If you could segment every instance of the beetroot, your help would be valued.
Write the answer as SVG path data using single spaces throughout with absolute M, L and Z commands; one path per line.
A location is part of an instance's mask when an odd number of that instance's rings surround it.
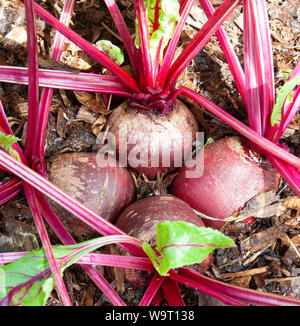
M 201 219 L 186 203 L 172 195 L 164 194 L 145 198 L 135 202 L 126 208 L 116 221 L 116 226 L 131 236 L 148 243 L 154 248 L 156 245 L 156 224 L 167 220 L 174 221 L 183 221 L 193 223 L 199 226 L 205 226 Z M 149 282 L 150 274 L 147 272 L 143 272 L 132 269 L 125 269 L 125 279 L 131 283 L 135 287 L 139 288 L 144 286 Z M 210 255 L 201 263 L 194 266 L 200 273 L 204 273 L 209 267 L 212 255 Z M 119 249 L 121 254 L 125 254 L 124 249 Z
M 113 110 L 108 119 L 107 124 L 111 133 L 115 136 L 118 158 L 125 157 L 129 159 L 123 164 L 127 166 L 137 173 L 144 173 L 147 177 L 151 179 L 155 178 L 158 172 L 162 173 L 163 171 L 170 172 L 181 166 L 184 159 L 184 148 L 188 154 L 192 149 L 192 143 L 196 138 L 196 133 L 198 130 L 198 125 L 194 117 L 187 107 L 180 101 L 176 100 L 173 106 L 172 111 L 165 115 L 159 115 L 154 112 L 146 112 L 130 108 L 126 101 Z M 128 132 L 128 138 L 123 141 L 119 136 L 120 126 L 125 126 Z M 185 145 L 183 141 L 187 139 L 187 132 L 191 137 L 190 141 Z M 159 161 L 155 162 L 150 157 L 159 157 Z M 162 161 L 162 153 L 167 160 L 168 161 Z M 132 158 L 137 158 L 136 162 L 132 162 Z M 176 157 L 180 157 L 177 163 Z M 127 145 L 131 140 L 132 144 Z
M 279 179 L 278 173 L 267 163 L 262 163 L 260 159 L 249 148 L 249 142 L 239 137 L 230 137 L 213 142 L 204 148 L 204 171 L 202 176 L 198 178 L 186 178 L 187 167 L 183 167 L 178 170 L 178 175 L 175 179 L 172 185 L 172 193 L 183 200 L 196 210 L 202 213 L 215 218 L 223 219 L 232 215 L 237 210 L 243 207 L 245 203 L 258 194 L 269 190 L 276 189 Z M 205 225 L 218 229 L 225 223 L 221 221 L 213 221 L 208 219 L 204 221 Z M 202 156 L 196 156 L 199 160 Z
M 125 168 L 119 167 L 105 167 L 101 168 L 97 166 L 96 153 L 70 153 L 57 155 L 51 158 L 48 165 L 49 180 L 72 197 L 80 202 L 97 214 L 113 223 L 123 209 L 131 203 L 134 198 L 135 192 L 132 179 L 129 173 Z M 55 205 L 55 210 L 70 229 L 76 229 L 76 233 L 86 236 L 96 234 L 91 228 L 68 212 L 59 205 Z

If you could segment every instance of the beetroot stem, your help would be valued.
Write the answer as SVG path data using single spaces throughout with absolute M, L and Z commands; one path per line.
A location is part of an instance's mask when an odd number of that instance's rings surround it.
M 167 81 L 167 88 L 171 89 L 175 84 L 180 75 L 188 65 L 190 62 L 197 54 L 209 41 L 211 37 L 219 28 L 224 21 L 236 7 L 239 4 L 240 0 L 225 0 L 208 20 L 201 29 L 196 35 L 190 42 L 177 59 L 172 65 L 169 71 Z
M 126 306 L 126 305 L 116 292 L 112 289 L 110 285 L 102 275 L 96 267 L 85 265 L 80 265 L 83 269 L 89 276 L 93 281 L 112 303 L 113 305 L 118 306 Z
M 59 237 L 63 244 L 67 245 L 76 243 L 70 234 L 63 225 L 61 221 L 53 211 L 48 202 L 42 194 L 37 192 L 41 206 L 42 211 L 43 215 L 47 222 L 55 233 Z M 112 303 L 117 306 L 121 306 L 125 305 L 124 303 L 117 293 L 113 290 L 99 271 L 94 266 L 90 266 L 82 264 L 79 264 L 82 268 L 93 281 L 96 285 L 108 298 Z M 94 259 L 94 264 L 96 264 L 96 259 Z
M 139 306 L 149 306 L 151 302 L 155 296 L 161 285 L 164 282 L 165 278 L 166 277 L 161 276 L 156 273 L 155 273 L 152 278 L 150 283 L 147 288 L 142 299 L 141 300 L 139 304 Z
M 17 189 L 12 192 L 10 192 L 3 197 L 0 198 L 0 205 L 2 205 L 15 198 L 22 190 L 22 188 L 21 187 Z
M 107 254 L 88 253 L 78 259 L 77 264 L 86 265 L 112 266 L 116 267 L 125 268 L 132 268 L 146 271 L 150 272 L 154 272 L 153 266 L 151 262 L 148 258 L 141 257 L 127 256 Z M 5 264 L 13 262 L 21 258 L 30 252 L 9 252 L 7 253 L 0 253 L 0 263 Z
M 276 143 L 277 143 L 284 132 L 288 126 L 299 109 L 300 105 L 300 87 L 298 86 L 293 97 L 293 102 L 286 106 L 287 107 L 284 106 L 282 114 L 282 120 L 278 126 L 277 124 L 273 126 L 269 123 L 268 128 L 266 133 L 266 137 Z M 290 80 L 297 76 L 300 76 L 300 60 L 299 60 L 291 75 L 289 79 Z
M 137 85 L 135 80 L 126 72 L 121 68 L 112 60 L 108 56 L 104 54 L 93 45 L 66 26 L 39 5 L 34 2 L 34 6 L 36 13 L 50 25 L 79 47 L 100 64 L 106 68 L 119 79 L 119 81 L 127 87 L 132 91 L 136 93 L 141 93 Z
M 149 88 L 153 89 L 154 86 L 152 60 L 150 50 L 150 44 L 149 35 L 148 24 L 145 7 L 144 6 L 144 0 L 134 0 L 135 9 L 136 13 L 136 17 L 138 21 L 139 38 L 140 40 L 139 52 L 141 55 L 141 59 L 143 67 L 143 77 L 141 80 L 142 85 L 139 86 L 145 91 Z
M 245 74 L 237 56 L 234 50 L 229 38 L 226 33 L 222 26 L 216 31 L 216 35 L 219 41 L 221 47 L 223 51 L 231 71 L 245 107 L 247 106 L 246 95 Z M 211 4 L 210 0 L 199 0 L 200 3 L 205 13 L 208 18 L 213 15 L 214 11 L 213 5 Z
M 56 283 L 58 292 L 62 301 L 65 306 L 72 306 L 72 303 L 70 299 L 59 268 L 53 253 L 49 238 L 44 224 L 43 219 L 40 213 L 40 208 L 35 196 L 34 191 L 31 186 L 25 183 L 23 185 L 28 202 L 34 218 L 35 223 L 39 232 L 40 237 L 52 272 Z
M 209 287 L 221 293 L 234 299 L 240 300 L 244 302 L 261 305 L 276 306 L 284 306 L 288 305 L 295 306 L 300 306 L 300 300 L 295 298 L 282 296 L 268 293 L 261 292 L 246 288 L 239 287 L 231 284 L 224 283 L 220 281 L 212 279 L 206 276 L 200 274 L 186 267 L 180 268 L 180 274 L 186 278 L 193 280 L 199 283 L 204 284 Z
M 285 161 L 298 168 L 300 168 L 300 159 L 280 147 L 267 139 L 261 136 L 256 132 L 235 118 L 207 99 L 201 95 L 186 87 L 182 86 L 180 88 L 182 95 L 186 96 L 188 97 L 202 106 L 211 113 L 234 129 L 247 138 L 260 147 L 265 151 L 270 153 L 275 156 Z
M 37 118 L 37 126 L 33 143 L 32 153 L 37 159 L 42 174 L 46 169 L 46 165 L 44 153 L 44 149 L 45 137 L 50 107 L 53 91 L 52 87 L 51 88 L 43 89 L 39 105 L 39 114 Z M 53 43 L 52 50 L 51 59 L 59 62 L 62 52 L 65 38 L 61 34 L 57 32 Z M 75 2 L 75 0 L 66 0 L 61 14 L 60 21 L 68 27 L 70 21 Z
M 0 118 L 1 124 L 0 126 L 3 130 L 4 128 L 5 133 L 7 134 L 11 133 L 11 129 L 8 122 L 4 109 L 2 103 L 1 98 L 0 100 Z
M 197 290 L 213 297 L 221 301 L 226 304 L 233 306 L 245 306 L 245 304 L 240 301 L 234 299 L 212 288 L 205 284 L 201 283 L 198 282 L 190 278 L 185 277 L 181 275 L 179 275 L 172 271 L 170 271 L 168 277 L 172 279 L 189 287 L 191 287 Z
M 10 200 L 9 198 L 10 198 L 14 195 L 16 196 L 22 189 L 22 181 L 21 181 L 16 178 L 12 179 L 13 180 L 17 182 L 11 183 L 10 182 L 11 180 L 7 182 L 7 183 L 3 185 L 6 186 L 4 190 L 0 185 L 0 203 L 1 205 Z
M 108 76 L 89 73 L 75 73 L 67 71 L 44 69 L 39 69 L 39 85 L 42 87 L 46 87 L 82 91 L 99 92 L 120 95 L 130 97 L 131 95 L 130 90 L 120 83 L 116 77 L 112 76 Z M 24 67 L 4 66 L 0 66 L 0 79 L 4 82 L 24 84 L 28 84 L 28 69 Z
M 28 106 L 29 110 L 28 117 L 26 138 L 25 151 L 24 151 L 27 161 L 32 162 L 32 149 L 34 136 L 35 125 L 36 119 L 38 115 L 39 98 L 38 62 L 37 37 L 36 31 L 35 24 L 35 16 L 34 9 L 32 4 L 32 0 L 25 0 L 25 9 L 26 17 L 27 33 L 28 71 Z
M 249 126 L 260 134 L 265 136 L 266 131 L 274 104 L 274 88 L 273 63 L 271 42 L 268 18 L 265 1 L 257 1 L 254 5 L 253 1 L 244 0 L 244 23 L 245 67 L 246 85 L 247 107 L 249 122 Z
M 109 10 L 115 24 L 118 30 L 120 36 L 123 42 L 131 63 L 135 76 L 138 77 L 138 68 L 137 64 L 138 60 L 138 55 L 137 50 L 132 39 L 121 13 L 117 5 L 115 0 L 105 0 L 105 2 Z
M 299 197 L 300 195 L 300 170 L 296 169 L 292 166 L 288 165 L 285 161 L 280 160 L 271 154 L 267 152 L 267 156 L 270 162 L 277 170 L 296 193 Z
M 167 277 L 166 278 L 164 282 L 163 282 L 161 286 L 163 293 L 164 296 L 168 304 L 168 306 L 185 306 L 185 304 L 182 297 L 178 283 L 178 282 L 175 281 Z
M 27 31 L 28 73 L 28 79 L 29 83 L 28 88 L 28 120 L 25 149 L 25 156 L 29 162 L 32 162 L 33 158 L 32 154 L 35 125 L 35 120 L 38 116 L 39 100 L 38 68 L 38 61 L 37 38 L 35 23 L 35 14 L 32 0 L 25 0 L 25 7 Z M 38 204 L 35 197 L 33 189 L 28 184 L 24 183 L 24 188 L 28 202 L 44 248 L 56 283 L 58 292 L 64 304 L 64 305 L 71 306 L 72 304 L 54 256 L 47 232 L 38 208 Z
M 166 49 L 162 64 L 157 77 L 156 84 L 156 85 L 162 89 L 163 89 L 167 78 L 168 72 L 170 68 L 172 61 L 174 57 L 178 42 L 183 28 L 187 18 L 194 3 L 194 0 L 185 0 L 180 9 L 180 19 L 176 27 L 172 37 Z

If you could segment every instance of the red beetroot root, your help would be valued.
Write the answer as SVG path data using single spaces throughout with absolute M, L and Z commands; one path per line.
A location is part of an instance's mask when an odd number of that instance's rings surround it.
M 167 114 L 162 116 L 152 112 L 147 112 L 131 109 L 126 101 L 113 110 L 108 119 L 107 124 L 109 130 L 115 137 L 118 157 L 121 163 L 120 157 L 128 157 L 128 161 L 123 163 L 137 173 L 143 173 L 150 179 L 154 179 L 158 173 L 175 171 L 176 167 L 181 167 L 184 159 L 184 147 L 188 153 L 192 148 L 192 142 L 196 140 L 196 133 L 198 130 L 198 124 L 190 110 L 180 101 L 176 100 L 173 106 L 172 111 Z M 128 138 L 124 141 L 118 137 L 121 126 L 126 126 L 128 133 Z M 191 134 L 191 142 L 184 146 L 184 139 L 187 140 L 186 132 Z M 162 161 L 162 154 L 166 157 L 170 158 L 169 161 Z M 150 157 L 159 157 L 159 161 L 153 162 Z M 178 165 L 176 161 L 176 157 L 182 157 Z M 129 158 L 137 158 L 135 163 Z M 127 145 L 131 140 L 132 144 Z
M 95 213 L 111 222 L 113 222 L 123 209 L 129 205 L 134 199 L 135 193 L 133 181 L 127 169 L 120 167 L 105 167 L 101 168 L 97 166 L 96 153 L 69 153 L 54 156 L 50 159 L 48 168 L 49 180 L 72 197 L 80 202 Z M 80 234 L 86 236 L 91 236 L 98 233 L 60 206 L 52 203 L 57 213 L 71 230 L 76 230 L 76 234 Z
M 157 196 L 147 197 L 141 200 L 135 202 L 126 208 L 116 221 L 116 226 L 131 236 L 149 243 L 152 247 L 156 247 L 156 224 L 167 220 L 174 221 L 183 221 L 193 223 L 199 226 L 205 226 L 201 219 L 186 203 L 172 195 L 159 195 Z M 151 273 L 131 269 L 125 269 L 125 279 L 131 283 L 135 288 L 140 288 L 146 285 L 149 281 Z M 200 273 L 204 273 L 209 267 L 212 255 L 210 255 L 201 263 L 194 266 Z M 119 253 L 125 254 L 122 248 Z
M 249 150 L 249 141 L 236 137 L 229 137 L 213 142 L 204 148 L 204 171 L 202 176 L 197 178 L 187 178 L 186 175 L 187 168 L 185 166 L 178 170 L 178 175 L 175 179 L 172 185 L 172 193 L 183 200 L 196 210 L 209 216 L 221 219 L 231 216 L 235 211 L 243 207 L 248 201 L 259 193 L 268 191 L 277 188 L 279 177 L 278 173 L 267 163 L 262 164 L 258 156 Z M 207 219 L 203 222 L 208 226 L 218 229 L 225 223 L 221 221 L 214 221 Z M 196 159 L 201 159 L 201 156 L 197 156 Z

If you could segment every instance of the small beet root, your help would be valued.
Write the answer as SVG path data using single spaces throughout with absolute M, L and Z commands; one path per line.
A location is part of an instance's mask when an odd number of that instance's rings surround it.
M 97 167 L 96 153 L 68 153 L 66 154 L 60 154 L 53 157 L 49 160 L 48 169 L 49 180 L 72 197 L 80 202 L 95 213 L 109 221 L 113 222 L 123 209 L 129 205 L 133 200 L 135 196 L 135 191 L 133 182 L 128 170 L 122 167 Z M 65 209 L 51 201 L 53 208 L 68 228 L 79 236 L 88 237 L 97 236 L 98 233 Z
M 150 179 L 154 179 L 158 173 L 162 173 L 174 171 L 177 167 L 181 167 L 184 160 L 184 156 L 192 151 L 192 144 L 196 139 L 196 134 L 198 130 L 198 124 L 190 110 L 181 101 L 176 100 L 171 111 L 165 115 L 161 115 L 151 112 L 142 112 L 138 110 L 130 108 L 127 102 L 124 102 L 112 111 L 107 121 L 107 125 L 110 132 L 114 135 L 116 142 L 117 158 L 122 164 L 127 166 L 137 173 L 143 173 Z M 123 130 L 127 130 L 127 138 L 119 136 Z M 189 134 L 191 137 L 190 141 L 187 141 Z
M 152 247 L 156 247 L 156 225 L 167 220 L 174 221 L 183 221 L 193 223 L 199 226 L 205 226 L 201 219 L 186 203 L 172 195 L 166 194 L 161 195 L 151 196 L 137 201 L 127 207 L 119 217 L 116 222 L 116 226 L 129 235 L 145 242 L 148 242 Z M 146 285 L 147 285 L 150 280 L 151 273 L 130 269 L 125 269 L 124 276 L 127 281 L 137 288 L 141 288 Z M 200 273 L 204 273 L 209 268 L 212 255 L 209 255 L 202 263 L 193 265 Z M 124 250 L 120 248 L 120 254 L 127 254 Z
M 190 169 L 185 166 L 180 168 L 171 188 L 172 194 L 180 198 L 190 205 L 194 209 L 206 215 L 219 219 L 223 219 L 232 215 L 237 210 L 243 207 L 251 199 L 260 193 L 272 190 L 277 188 L 279 180 L 279 174 L 272 167 L 269 163 L 262 163 L 257 154 L 253 153 L 250 149 L 250 143 L 245 139 L 234 136 L 215 141 L 204 148 L 204 170 L 202 176 L 195 178 L 186 178 L 186 171 Z M 221 221 L 205 219 L 204 223 L 207 226 L 218 229 L 225 223 Z M 201 158 L 201 156 L 196 156 L 196 160 Z

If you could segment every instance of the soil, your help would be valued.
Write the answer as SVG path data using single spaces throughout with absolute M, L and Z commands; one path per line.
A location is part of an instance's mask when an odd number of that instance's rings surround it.
M 206 274 L 211 277 L 247 288 L 300 298 L 300 255 L 299 251 L 300 239 L 300 200 L 283 179 L 277 191 L 260 195 L 253 199 L 224 226 L 223 232 L 235 239 L 236 245 L 233 249 L 220 249 L 215 251 L 212 264 Z M 47 158 L 56 153 L 95 151 L 96 136 L 104 130 L 107 117 L 111 111 L 122 99 L 116 96 L 111 98 L 110 107 L 106 106 L 101 95 L 92 93 L 55 90 L 52 100 L 45 145 L 45 151 Z M 209 44 L 203 49 L 198 54 L 180 77 L 179 83 L 194 89 L 246 124 L 247 114 L 234 83 L 232 76 L 216 37 L 214 35 Z M 277 91 L 292 71 L 299 59 L 299 17 L 300 9 L 299 2 L 295 0 L 268 0 L 267 4 L 271 30 L 275 72 L 275 86 Z M 0 252 L 17 251 L 29 251 L 41 245 L 35 225 L 23 192 L 16 198 L 0 207 Z M 0 64 L 20 66 L 26 65 L 26 35 L 24 10 L 19 0 L 0 0 Z M 72 18 L 71 28 L 94 44 L 99 39 L 106 39 L 123 48 L 117 32 L 103 1 L 99 0 L 77 0 Z M 15 135 L 22 139 L 22 147 L 25 141 L 27 114 L 27 87 L 21 85 L 0 83 L 0 96 L 12 129 Z M 109 301 L 95 286 L 79 267 L 75 265 L 65 271 L 64 278 L 74 305 L 83 306 L 100 305 L 110 305 Z M 236 132 L 192 102 L 182 98 L 194 114 L 206 138 L 210 137 L 215 140 L 237 134 Z M 69 69 L 84 71 L 106 72 L 71 42 L 65 41 L 62 63 Z M 132 174 L 136 185 L 137 199 L 166 192 L 175 175 L 163 175 L 155 181 L 149 181 L 145 177 Z M 239 6 L 224 25 L 238 56 L 243 64 L 242 17 L 242 7 Z M 193 37 L 206 20 L 200 5 L 196 2 L 188 19 L 181 37 L 178 49 L 178 54 Z M 128 305 L 138 305 L 144 291 L 134 289 L 127 283 L 120 283 L 111 270 L 101 268 L 102 272 Z M 39 18 L 37 22 L 39 51 L 41 59 L 40 66 L 47 64 L 54 35 L 54 31 Z M 284 134 L 283 139 L 290 147 L 295 155 L 300 156 L 300 137 L 299 122 L 300 118 L 298 113 Z M 221 302 L 185 287 L 181 287 L 182 294 L 187 305 L 223 305 Z M 134 25 L 132 0 L 119 0 L 118 3 L 131 34 L 134 34 Z M 58 17 L 63 4 L 63 0 L 38 0 L 39 4 Z M 61 305 L 54 290 L 47 305 Z M 240 221 L 247 216 L 255 216 L 253 224 Z M 59 243 L 56 237 L 49 228 L 52 243 Z M 1 183 L 9 179 L 10 175 L 0 174 Z M 214 0 L 213 5 L 218 6 L 222 1 Z M 129 70 L 127 61 L 122 66 Z

